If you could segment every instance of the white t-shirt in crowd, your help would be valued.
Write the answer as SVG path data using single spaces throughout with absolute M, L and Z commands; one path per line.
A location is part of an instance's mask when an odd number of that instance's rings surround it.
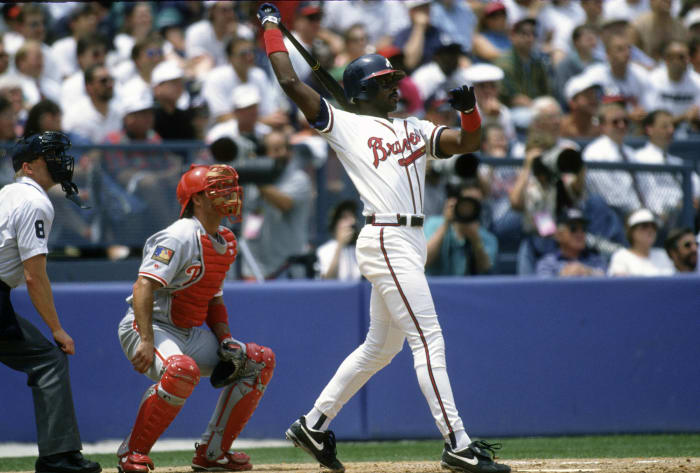
M 355 246 L 346 246 L 341 249 L 338 261 L 338 267 L 335 279 L 343 281 L 355 281 L 361 279 L 361 273 L 356 259 L 355 250 Z M 320 275 L 326 274 L 330 266 L 338 244 L 337 240 L 331 239 L 319 247 L 316 252 L 319 268 Z
M 211 23 L 205 19 L 194 23 L 187 28 L 185 32 L 185 54 L 188 59 L 196 57 L 205 54 L 211 56 L 217 66 L 226 64 L 228 60 L 225 49 L 227 38 L 223 40 L 218 40 Z M 238 22 L 237 27 L 236 36 L 252 40 L 254 39 L 254 32 L 247 26 Z
M 77 134 L 93 143 L 102 143 L 108 134 L 122 129 L 122 123 L 121 116 L 117 110 L 115 100 L 110 102 L 106 117 L 99 113 L 88 96 L 82 98 L 65 111 L 63 122 L 64 131 Z
M 652 248 L 648 258 L 641 257 L 633 253 L 628 248 L 621 248 L 612 255 L 608 270 L 608 275 L 613 276 L 664 276 L 674 274 L 675 270 L 672 262 L 667 255 L 664 249 L 658 248 Z
M 417 68 L 411 76 L 412 79 L 418 88 L 421 95 L 421 100 L 426 100 L 440 88 L 444 89 L 445 91 L 469 83 L 464 77 L 463 69 L 457 68 L 448 78 L 445 74 L 435 62 L 431 62 Z
M 597 83 L 601 84 L 604 96 L 619 96 L 624 98 L 631 105 L 637 104 L 642 105 L 644 102 L 644 95 L 650 86 L 648 77 L 649 73 L 646 69 L 635 63 L 629 62 L 625 76 L 621 79 L 613 76 L 609 63 L 597 63 L 590 66 L 583 72 L 591 77 L 591 83 Z
M 322 26 L 342 35 L 352 26 L 357 23 L 364 25 L 368 36 L 368 44 L 374 44 L 384 36 L 394 37 L 401 30 L 411 25 L 407 9 L 401 2 L 393 1 L 372 1 L 343 0 L 339 1 L 324 2 L 323 7 Z
M 63 111 L 67 111 L 72 105 L 87 96 L 85 85 L 84 73 L 82 70 L 78 70 L 63 81 L 61 88 L 60 104 Z
M 202 87 L 202 95 L 206 100 L 213 118 L 225 114 L 231 113 L 233 108 L 232 99 L 234 88 L 243 83 L 254 85 L 258 90 L 260 96 L 259 111 L 259 116 L 266 116 L 283 107 L 277 82 L 273 83 L 264 71 L 257 67 L 252 67 L 248 72 L 247 82 L 242 82 L 231 65 L 227 63 L 214 69 L 208 73 L 204 79 Z
M 696 105 L 700 106 L 700 84 L 694 80 L 689 72 L 685 73 L 679 82 L 674 82 L 669 78 L 667 69 L 665 65 L 661 65 L 650 73 L 649 87 L 644 97 L 644 106 L 647 111 L 662 109 L 667 110 L 675 116 L 682 114 L 691 106 Z
M 67 77 L 79 70 L 79 65 L 77 59 L 77 41 L 72 36 L 68 36 L 55 41 L 51 47 L 51 54 L 55 62 L 58 66 L 61 77 Z

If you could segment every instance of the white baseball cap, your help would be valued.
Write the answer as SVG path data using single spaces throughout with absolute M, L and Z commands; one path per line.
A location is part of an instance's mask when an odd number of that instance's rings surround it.
M 430 4 L 432 0 L 408 0 L 403 2 L 405 6 L 409 10 L 426 4 Z
M 151 79 L 151 86 L 155 87 L 160 84 L 169 80 L 180 79 L 184 77 L 184 70 L 174 61 L 164 61 L 157 65 L 152 72 Z
M 233 109 L 235 110 L 248 107 L 260 103 L 260 94 L 256 86 L 249 84 L 241 84 L 235 87 L 232 97 L 232 101 Z
M 636 225 L 644 223 L 652 223 L 658 226 L 658 224 L 652 212 L 649 209 L 643 208 L 632 213 L 628 218 L 627 223 L 627 227 L 631 228 Z
M 152 109 L 154 105 L 153 97 L 149 90 L 145 89 L 140 90 L 135 93 L 128 93 L 121 95 L 118 100 L 120 104 L 119 109 L 123 117 L 128 114 L 145 110 Z
M 700 23 L 700 7 L 696 7 L 689 11 L 686 15 L 684 20 L 684 24 L 686 28 L 691 28 L 692 26 Z
M 564 94 L 567 101 L 571 100 L 578 94 L 592 87 L 601 87 L 601 84 L 590 74 L 583 73 L 572 77 L 566 82 L 564 89 Z
M 499 67 L 491 64 L 483 63 L 479 63 L 471 66 L 466 69 L 463 74 L 465 79 L 473 84 L 478 83 L 499 81 L 504 78 L 504 71 Z

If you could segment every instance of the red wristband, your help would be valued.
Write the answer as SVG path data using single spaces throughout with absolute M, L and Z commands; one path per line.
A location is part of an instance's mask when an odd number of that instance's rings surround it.
M 460 112 L 461 120 L 461 128 L 468 132 L 473 132 L 479 129 L 481 125 L 481 118 L 479 113 L 476 107 L 469 113 Z
M 208 307 L 206 322 L 207 324 L 213 331 L 215 324 L 220 323 L 224 323 L 228 325 L 228 315 L 226 307 L 224 304 L 213 304 Z
M 276 52 L 288 52 L 284 44 L 282 33 L 278 28 L 273 28 L 269 29 L 266 29 L 263 34 L 266 52 L 268 56 Z

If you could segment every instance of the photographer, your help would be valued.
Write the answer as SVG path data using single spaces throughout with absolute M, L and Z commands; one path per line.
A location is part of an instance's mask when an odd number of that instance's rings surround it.
M 531 134 L 528 138 L 524 163 L 509 197 L 513 209 L 524 213 L 523 230 L 526 236 L 521 243 L 518 253 L 517 271 L 519 275 L 533 274 L 536 260 L 543 255 L 556 249 L 556 244 L 552 238 L 556 229 L 555 219 L 564 209 L 581 205 L 585 186 L 585 170 L 579 152 L 572 148 L 562 148 L 554 146 L 554 140 L 549 134 Z
M 427 240 L 426 274 L 434 276 L 457 276 L 487 274 L 492 270 L 498 251 L 498 239 L 480 225 L 482 191 L 473 184 L 463 184 L 455 195 L 449 195 L 444 207 L 443 216 L 430 216 L 423 227 Z
M 334 208 L 330 218 L 329 229 L 333 237 L 325 243 L 318 247 L 316 253 L 319 271 L 321 279 L 334 279 L 346 281 L 360 280 L 361 275 L 355 254 L 355 244 L 358 235 L 357 222 L 357 204 L 351 200 L 346 200 L 341 202 Z

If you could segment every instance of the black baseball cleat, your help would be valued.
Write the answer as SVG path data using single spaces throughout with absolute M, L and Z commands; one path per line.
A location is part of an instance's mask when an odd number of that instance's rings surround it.
M 453 451 L 450 446 L 446 443 L 442 455 L 441 466 L 452 471 L 460 472 L 481 473 L 510 473 L 511 470 L 509 466 L 494 462 L 494 451 L 501 448 L 501 444 L 490 444 L 484 441 L 472 441 L 468 447 L 460 451 Z
M 328 468 L 333 473 L 343 473 L 346 469 L 336 457 L 336 443 L 334 434 L 331 430 L 325 431 L 320 431 L 309 429 L 306 425 L 306 421 L 303 415 L 288 428 L 285 434 L 286 438 L 311 455 L 324 467 Z
M 74 451 L 38 457 L 35 463 L 35 473 L 98 473 L 102 471 L 101 467 L 98 463 L 85 459 L 82 455 L 80 451 Z

